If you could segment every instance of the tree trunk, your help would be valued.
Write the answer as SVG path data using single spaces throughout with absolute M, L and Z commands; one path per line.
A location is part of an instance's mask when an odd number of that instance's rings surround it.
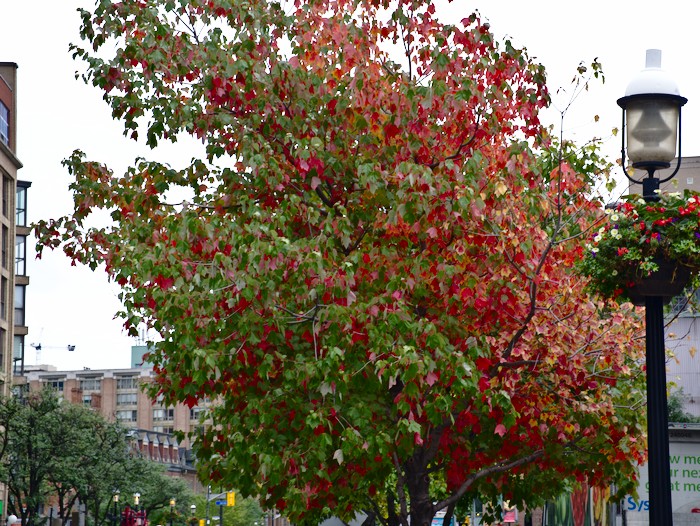
M 410 522 L 411 526 L 430 526 L 435 513 L 433 503 L 430 496 L 429 485 L 430 478 L 421 454 L 417 454 L 406 463 L 405 469 L 406 485 L 408 490 L 410 503 Z
M 396 502 L 394 494 L 390 490 L 387 495 L 387 526 L 401 526 L 401 521 L 399 516 L 396 512 Z

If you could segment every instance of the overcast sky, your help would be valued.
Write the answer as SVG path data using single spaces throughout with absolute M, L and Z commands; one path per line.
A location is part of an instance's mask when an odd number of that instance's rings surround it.
M 700 9 L 695 3 L 678 0 L 656 1 L 611 1 L 591 0 L 584 2 L 501 0 L 457 0 L 450 4 L 439 1 L 440 11 L 455 21 L 477 9 L 500 41 L 506 36 L 547 67 L 550 88 L 560 109 L 568 103 L 569 93 L 555 94 L 559 88 L 568 89 L 578 64 L 598 58 L 604 68 L 607 83 L 593 83 L 590 90 L 579 98 L 564 122 L 564 135 L 584 140 L 592 136 L 608 137 L 612 128 L 620 125 L 621 115 L 615 101 L 623 95 L 628 81 L 643 68 L 646 48 L 662 49 L 664 69 L 675 78 L 688 102 L 683 111 L 683 154 L 700 156 L 700 83 L 697 22 Z M 92 159 L 103 161 L 120 170 L 140 154 L 171 162 L 174 166 L 190 158 L 194 153 L 172 148 L 154 155 L 123 138 L 120 124 L 113 122 L 99 92 L 74 79 L 74 72 L 79 66 L 69 56 L 68 43 L 78 40 L 78 7 L 92 7 L 92 2 L 69 0 L 41 0 L 33 2 L 3 0 L 0 6 L 0 60 L 19 64 L 18 156 L 24 165 L 19 178 L 32 182 L 28 203 L 30 221 L 58 216 L 70 210 L 69 177 L 60 162 L 75 149 L 81 149 Z M 40 261 L 34 260 L 29 254 L 28 273 L 32 279 L 27 291 L 27 322 L 31 331 L 27 339 L 26 364 L 48 363 L 64 369 L 129 367 L 132 340 L 123 334 L 120 322 L 112 318 L 119 307 L 116 289 L 108 285 L 104 272 L 72 267 L 61 253 L 48 254 Z M 618 137 L 609 139 L 605 151 L 616 157 L 620 149 Z M 37 357 L 31 343 L 42 345 L 41 355 Z M 549 119 L 558 126 L 557 112 L 550 112 Z M 75 345 L 75 352 L 67 352 L 67 345 Z

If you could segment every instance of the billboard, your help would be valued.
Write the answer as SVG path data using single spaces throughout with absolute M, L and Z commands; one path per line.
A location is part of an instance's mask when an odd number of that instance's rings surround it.
M 672 511 L 675 517 L 680 519 L 679 515 L 685 515 L 685 520 L 692 519 L 700 524 L 700 445 L 699 436 L 696 429 L 670 429 L 669 457 L 671 471 L 670 475 L 672 495 Z M 649 488 L 647 466 L 643 465 L 639 468 L 640 479 L 638 489 L 638 498 L 628 495 L 622 505 L 630 524 L 648 524 L 649 518 Z

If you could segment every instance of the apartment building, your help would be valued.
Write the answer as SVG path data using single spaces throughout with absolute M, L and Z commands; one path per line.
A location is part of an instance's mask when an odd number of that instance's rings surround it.
M 190 408 L 182 404 L 168 406 L 158 400 L 153 401 L 143 390 L 142 386 L 153 381 L 154 374 L 151 368 L 146 364 L 125 369 L 61 371 L 50 365 L 25 366 L 23 375 L 15 376 L 15 384 L 31 391 L 40 390 L 45 387 L 53 388 L 63 399 L 88 406 L 99 412 L 109 421 L 118 421 L 129 429 L 144 430 L 168 435 L 176 431 L 188 432 L 197 430 L 204 407 L 200 406 Z M 180 445 L 187 446 L 186 442 Z
M 16 101 L 17 79 L 17 64 L 10 62 L 0 62 L 0 394 L 8 395 L 12 379 L 12 359 L 14 319 L 14 285 L 15 267 L 13 263 L 15 256 L 12 240 L 15 234 L 15 222 L 16 218 L 15 205 L 18 172 L 22 165 L 16 155 L 17 141 L 17 106 Z
M 26 197 L 30 183 L 17 181 L 18 172 L 23 166 L 17 156 L 17 64 L 10 62 L 0 62 L 0 395 L 9 396 L 13 378 L 13 364 L 15 352 L 21 352 L 25 335 L 28 331 L 24 319 L 25 297 L 24 293 L 29 280 L 26 274 L 26 238 L 29 233 L 26 221 Z M 8 496 L 5 484 L 0 481 L 0 516 L 5 517 L 5 505 Z M 22 204 L 17 200 L 21 194 Z M 11 243 L 14 236 L 15 244 Z

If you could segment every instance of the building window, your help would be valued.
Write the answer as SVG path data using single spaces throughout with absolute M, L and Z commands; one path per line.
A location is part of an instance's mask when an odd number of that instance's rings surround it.
M 12 395 L 17 398 L 22 399 L 28 396 L 30 392 L 30 384 L 23 384 L 21 385 L 14 385 L 11 389 Z
M 26 275 L 26 237 L 21 235 L 16 235 L 15 250 L 15 275 L 22 276 Z
M 25 339 L 23 335 L 15 335 L 13 339 L 13 362 L 14 366 L 13 373 L 23 374 L 23 371 L 17 369 L 17 363 L 22 364 L 24 360 L 24 355 Z
M 14 325 L 19 326 L 25 326 L 25 285 L 15 285 L 14 294 Z
M 118 393 L 116 399 L 117 405 L 137 405 L 137 399 L 138 393 Z
M 7 304 L 8 280 L 5 276 L 0 279 L 0 316 L 3 320 L 7 320 Z
M 204 432 L 204 426 L 200 425 L 196 424 L 198 425 L 190 425 L 190 434 L 192 435 L 192 439 L 194 440 L 196 436 L 201 436 Z
M 27 226 L 27 186 L 21 186 L 19 181 L 16 192 L 16 226 Z
M 88 406 L 86 407 L 91 407 L 92 403 L 92 394 L 83 394 L 82 397 L 82 401 L 83 405 Z
M 171 426 L 154 426 L 153 429 L 154 432 L 168 434 L 173 434 L 174 430 L 175 429 Z
M 121 411 L 116 411 L 115 415 L 117 420 L 121 422 L 137 422 L 137 410 L 119 410 Z
M 54 390 L 62 393 L 64 390 L 64 378 L 60 377 L 56 378 L 45 378 L 43 382 L 44 386 Z
M 5 371 L 5 359 L 6 345 L 7 331 L 4 329 L 0 329 L 0 370 Z
M 0 142 L 4 143 L 4 144 L 9 146 L 10 128 L 10 123 L 9 110 L 5 104 L 0 100 Z
M 174 409 L 153 409 L 153 421 L 172 421 L 174 418 Z
M 201 416 L 205 411 L 205 408 L 199 407 L 194 407 L 190 409 L 190 420 L 199 420 Z
M 117 377 L 117 389 L 120 390 L 135 389 L 138 387 L 137 382 L 137 376 L 124 376 L 122 377 Z
M 9 236 L 9 228 L 3 224 L 2 229 L 2 267 L 6 269 L 8 266 Z
M 3 176 L 2 201 L 2 213 L 5 218 L 9 218 L 9 210 L 10 204 L 9 200 L 10 194 L 9 195 L 10 189 L 13 185 L 13 180 L 7 175 Z
M 84 391 L 99 391 L 101 387 L 101 378 L 84 378 L 80 380 L 80 389 Z

